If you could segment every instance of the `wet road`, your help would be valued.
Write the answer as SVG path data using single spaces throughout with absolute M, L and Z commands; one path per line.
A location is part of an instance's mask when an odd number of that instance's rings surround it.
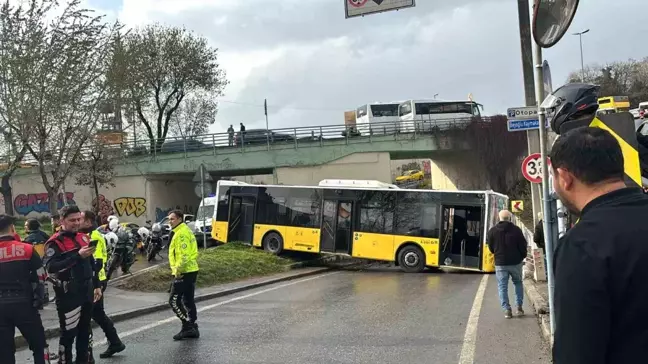
M 406 274 L 390 269 L 371 269 L 363 271 L 340 271 L 245 292 L 198 304 L 201 339 L 174 343 L 170 337 L 179 330 L 179 322 L 167 311 L 116 324 L 128 347 L 121 355 L 100 362 L 144 364 L 149 363 L 440 363 L 520 364 L 549 363 L 548 352 L 542 342 L 537 322 L 532 315 L 506 321 L 499 307 L 495 276 L 463 273 L 438 273 Z M 95 329 L 96 351 L 104 351 L 103 333 Z M 27 362 L 28 352 L 22 351 L 17 354 L 18 363 Z M 531 312 L 530 306 L 525 302 L 526 312 Z M 51 341 L 51 347 L 56 348 L 56 341 Z

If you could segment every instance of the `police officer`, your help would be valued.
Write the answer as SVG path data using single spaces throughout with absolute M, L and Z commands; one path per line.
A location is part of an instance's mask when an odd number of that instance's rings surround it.
M 172 235 L 169 246 L 169 260 L 172 273 L 174 279 L 170 296 L 169 303 L 177 317 L 182 321 L 182 330 L 172 338 L 175 340 L 182 340 L 186 338 L 200 338 L 197 322 L 197 312 L 194 299 L 195 285 L 199 269 L 197 261 L 198 252 L 196 239 L 192 231 L 183 221 L 183 213 L 179 210 L 174 210 L 168 216 L 170 224 L 172 228 Z
M 98 241 L 94 256 L 95 262 L 97 266 L 95 270 L 98 272 L 98 277 L 102 292 L 106 289 L 108 281 L 106 278 L 105 265 L 107 261 L 107 251 L 106 242 L 103 235 L 97 229 L 95 212 L 89 211 L 84 211 L 82 227 L 81 231 L 89 235 L 89 239 Z M 126 348 L 119 337 L 112 321 L 105 313 L 104 304 L 104 295 L 94 304 L 93 309 L 92 317 L 97 324 L 101 327 L 107 339 L 109 345 L 106 351 L 100 354 L 100 358 L 107 358 L 111 357 L 115 354 L 121 352 Z
M 44 304 L 44 282 L 45 276 L 40 257 L 34 250 L 32 245 L 15 240 L 15 218 L 2 214 L 0 218 L 0 357 L 0 364 L 15 364 L 14 332 L 16 327 L 21 331 L 33 352 L 34 364 L 42 364 L 49 363 L 49 358 L 44 330 L 38 310 Z
M 93 303 L 98 301 L 102 295 L 98 278 L 94 270 L 96 266 L 93 256 L 95 248 L 90 245 L 90 240 L 87 235 L 79 232 L 82 220 L 82 214 L 77 206 L 72 205 L 63 207 L 60 211 L 61 230 L 53 235 L 45 245 L 46 256 L 44 260 L 47 271 L 55 281 L 56 302 L 61 334 L 59 341 L 59 364 L 72 364 L 72 346 L 76 338 L 76 363 L 94 363 L 92 348 L 88 345 L 91 338 L 91 322 Z

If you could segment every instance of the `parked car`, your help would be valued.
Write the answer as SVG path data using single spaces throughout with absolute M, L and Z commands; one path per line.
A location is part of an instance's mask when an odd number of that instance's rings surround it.
M 268 144 L 268 138 L 270 143 L 285 142 L 290 142 L 294 141 L 294 136 L 286 134 L 278 133 L 264 129 L 253 129 L 251 130 L 245 130 L 243 137 L 243 143 L 241 139 L 241 134 L 242 133 L 238 132 L 235 137 L 235 143 L 239 146 L 243 144 L 247 145 L 262 144 Z
M 214 147 L 203 143 L 194 139 L 182 139 L 180 140 L 176 140 L 168 141 L 163 144 L 161 148 L 161 153 L 182 153 L 186 151 L 189 152 L 194 152 L 204 150 L 210 150 Z
M 422 171 L 418 170 L 410 170 L 405 172 L 400 176 L 396 178 L 396 182 L 402 183 L 403 182 L 415 181 L 419 181 L 423 179 L 424 178 L 424 174 Z

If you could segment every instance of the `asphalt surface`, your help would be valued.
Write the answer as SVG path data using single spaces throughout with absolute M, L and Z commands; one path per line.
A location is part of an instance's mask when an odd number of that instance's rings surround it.
M 98 360 L 98 362 L 145 364 L 198 363 L 438 363 L 527 364 L 550 363 L 548 352 L 541 338 L 538 323 L 532 315 L 506 320 L 499 306 L 495 275 L 486 276 L 464 273 L 437 273 L 405 274 L 397 270 L 372 268 L 364 271 L 339 271 L 244 292 L 198 304 L 201 339 L 175 343 L 171 338 L 181 326 L 170 311 L 148 315 L 115 325 L 127 346 L 127 350 L 111 359 Z M 105 350 L 104 334 L 95 328 L 95 353 Z M 16 363 L 30 363 L 30 351 L 19 351 Z M 49 347 L 57 348 L 57 340 L 52 340 Z M 526 312 L 532 313 L 530 305 L 525 301 Z

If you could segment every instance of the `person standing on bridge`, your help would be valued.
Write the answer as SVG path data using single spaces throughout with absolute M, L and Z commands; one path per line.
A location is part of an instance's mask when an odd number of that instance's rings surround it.
M 553 362 L 557 364 L 596 364 L 645 363 L 648 357 L 648 291 L 646 287 L 648 276 L 648 198 L 640 188 L 626 188 L 623 153 L 619 143 L 608 131 L 599 128 L 581 127 L 561 134 L 552 147 L 550 157 L 554 178 L 554 188 L 564 205 L 581 219 L 560 239 L 554 256 L 555 288 L 555 328 L 553 352 Z
M 169 263 L 174 279 L 170 295 L 169 303 L 172 309 L 182 323 L 182 330 L 172 338 L 175 340 L 182 340 L 188 338 L 200 338 L 197 322 L 197 311 L 194 299 L 195 287 L 199 269 L 197 261 L 198 253 L 197 242 L 194 234 L 188 226 L 183 221 L 184 213 L 179 210 L 174 210 L 168 216 L 170 224 L 172 228 L 169 247 Z
M 228 136 L 228 144 L 230 147 L 234 145 L 234 140 L 235 132 L 233 126 L 231 124 L 227 130 Z
M 495 255 L 496 276 L 498 283 L 498 292 L 502 309 L 505 311 L 505 317 L 508 319 L 512 318 L 512 310 L 509 302 L 508 289 L 510 276 L 515 288 L 517 315 L 524 316 L 523 303 L 524 290 L 523 285 L 522 264 L 527 255 L 527 242 L 520 228 L 512 223 L 512 215 L 510 211 L 506 210 L 499 211 L 499 223 L 489 230 L 487 236 L 487 243 L 490 250 Z

